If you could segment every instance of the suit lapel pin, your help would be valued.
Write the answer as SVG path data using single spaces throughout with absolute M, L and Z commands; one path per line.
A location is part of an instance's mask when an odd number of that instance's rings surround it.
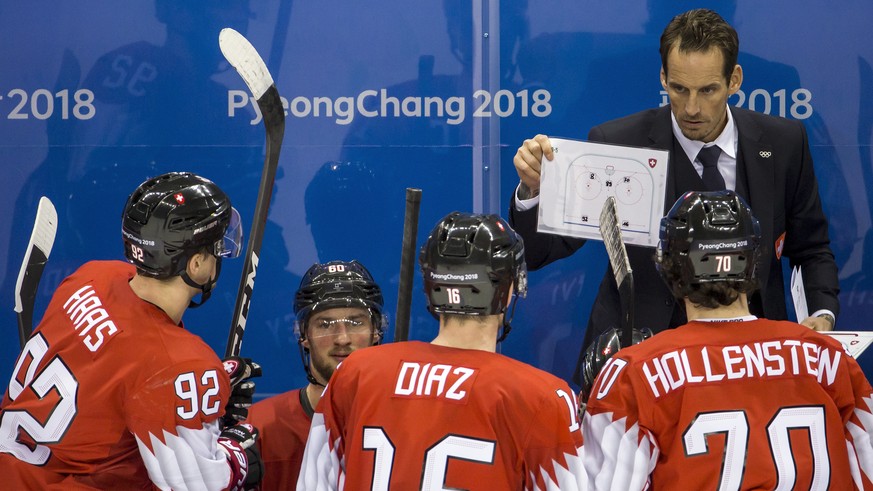
M 759 156 L 763 158 L 769 158 L 772 156 L 772 152 L 771 151 L 767 151 L 763 150 L 759 152 Z

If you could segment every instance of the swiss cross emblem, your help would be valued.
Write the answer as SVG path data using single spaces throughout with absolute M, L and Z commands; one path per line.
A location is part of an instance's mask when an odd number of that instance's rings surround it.
M 653 158 L 649 158 L 648 161 L 648 165 L 651 167 L 649 168 L 654 168 L 657 164 L 657 159 Z
M 237 370 L 238 364 L 239 364 L 237 360 L 230 359 L 228 360 L 224 360 L 223 363 L 223 367 L 227 374 L 232 374 Z
M 775 243 L 775 251 L 777 259 L 781 259 L 781 255 L 783 250 L 785 238 L 785 233 L 783 232 L 777 239 Z
M 182 193 L 177 193 L 174 195 L 175 201 L 176 199 L 177 203 L 181 205 L 185 203 L 185 199 Z

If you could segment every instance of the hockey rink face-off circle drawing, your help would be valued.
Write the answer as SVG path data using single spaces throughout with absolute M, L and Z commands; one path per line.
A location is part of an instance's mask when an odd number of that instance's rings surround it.
M 656 242 L 660 216 L 651 210 L 663 210 L 667 157 L 666 152 L 650 149 L 558 139 L 553 139 L 554 160 L 543 166 L 539 230 L 585 238 L 599 238 L 600 212 L 605 201 L 610 197 L 615 198 L 621 229 L 627 243 L 654 246 Z
M 640 204 L 646 194 L 650 195 L 653 185 L 650 175 L 637 170 L 639 162 L 625 159 L 619 159 L 598 155 L 586 155 L 573 161 L 567 171 L 568 195 L 585 201 L 602 200 L 604 196 L 614 196 L 620 205 L 631 207 Z M 579 215 L 580 208 L 572 198 L 565 207 L 565 221 L 587 225 L 598 218 L 586 215 Z M 647 224 L 642 220 L 626 219 L 622 223 L 622 227 L 645 231 Z M 594 226 L 599 226 L 595 221 Z

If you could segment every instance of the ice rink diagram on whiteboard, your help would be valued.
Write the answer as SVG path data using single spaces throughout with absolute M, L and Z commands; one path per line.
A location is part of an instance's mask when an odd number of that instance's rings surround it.
M 554 159 L 542 166 L 540 201 L 539 231 L 583 238 L 601 240 L 599 230 L 599 217 L 604 201 L 610 196 L 615 196 L 623 237 L 626 243 L 653 247 L 657 244 L 659 223 L 664 207 L 664 193 L 668 155 L 667 151 L 558 139 L 552 139 Z

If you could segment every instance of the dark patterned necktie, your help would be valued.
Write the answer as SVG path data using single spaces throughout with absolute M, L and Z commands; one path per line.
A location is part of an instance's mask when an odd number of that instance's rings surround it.
M 718 146 L 715 145 L 702 148 L 697 156 L 697 160 L 701 162 L 703 166 L 703 170 L 702 179 L 707 191 L 718 191 L 726 189 L 725 181 L 717 166 L 721 150 Z

